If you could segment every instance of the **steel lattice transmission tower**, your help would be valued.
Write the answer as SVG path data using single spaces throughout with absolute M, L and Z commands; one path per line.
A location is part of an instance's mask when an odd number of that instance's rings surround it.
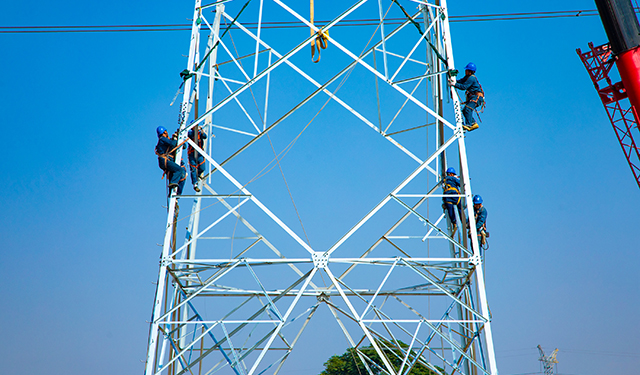
M 150 331 L 145 374 L 276 374 L 297 357 L 320 364 L 328 358 L 314 358 L 313 345 L 330 345 L 321 339 L 326 331 L 335 330 L 345 341 L 335 344 L 335 354 L 350 346 L 353 357 L 368 374 L 407 374 L 414 368 L 428 369 L 435 374 L 497 374 L 490 317 L 485 290 L 482 253 L 478 245 L 459 97 L 445 79 L 455 67 L 445 0 L 433 3 L 404 1 L 335 2 L 340 9 L 323 9 L 321 15 L 331 14 L 330 20 L 314 23 L 307 4 L 282 0 L 225 2 L 203 5 L 196 0 L 179 120 L 179 142 L 185 141 L 203 155 L 209 168 L 197 194 L 178 196 L 171 192 Z M 393 155 L 393 171 L 380 172 L 381 186 L 402 172 L 391 191 L 376 198 L 351 226 L 324 248 L 314 247 L 291 223 L 291 216 L 272 198 L 273 186 L 255 183 L 287 154 L 306 128 L 324 107 L 342 123 L 353 123 L 362 134 L 383 144 L 374 153 Z M 460 169 L 463 188 L 460 196 L 467 204 L 460 220 L 470 219 L 470 233 L 464 228 L 451 236 L 451 226 L 441 207 L 443 170 L 452 164 Z M 218 137 L 200 149 L 186 134 L 196 126 Z M 319 64 L 310 62 L 309 45 L 324 36 L 329 43 Z M 279 134 L 290 143 L 279 151 L 274 134 Z M 339 138 L 343 129 L 337 126 L 331 134 Z M 318 330 L 315 319 L 325 319 Z M 358 87 L 367 81 L 372 89 Z M 338 207 L 335 216 L 347 211 Z
M 540 345 L 537 346 L 540 354 L 539 360 L 542 364 L 544 369 L 544 375 L 553 375 L 555 372 L 555 366 L 558 362 L 556 358 L 558 350 L 557 348 L 549 355 L 547 356 Z

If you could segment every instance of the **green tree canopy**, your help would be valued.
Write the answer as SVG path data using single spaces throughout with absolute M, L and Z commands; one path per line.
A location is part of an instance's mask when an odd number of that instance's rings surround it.
M 324 363 L 325 369 L 320 375 L 369 375 L 355 348 L 350 348 L 341 355 L 335 355 L 330 357 L 328 361 Z M 400 341 L 400 345 L 403 349 L 402 351 L 396 346 L 389 342 L 385 345 L 380 345 L 383 349 L 384 353 L 395 370 L 398 371 L 401 365 L 408 346 Z M 373 373 L 377 375 L 383 373 L 381 369 L 384 368 L 384 364 L 371 344 L 370 346 L 361 347 L 360 350 L 369 359 L 368 363 Z M 438 375 L 420 363 L 416 363 L 408 374 L 411 375 Z M 409 359 L 409 362 L 415 358 L 415 353 L 412 349 Z M 442 373 L 442 369 L 438 368 Z

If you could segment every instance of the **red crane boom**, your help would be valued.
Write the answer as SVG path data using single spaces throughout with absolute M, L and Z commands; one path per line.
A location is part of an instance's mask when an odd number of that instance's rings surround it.
M 590 50 L 583 53 L 579 48 L 577 51 L 600 97 L 638 186 L 640 187 L 640 152 L 634 139 L 634 134 L 640 139 L 638 110 L 640 110 L 640 27 L 631 0 L 596 0 L 597 7 L 610 43 L 595 47 L 589 42 Z M 613 83 L 610 74 L 616 67 L 621 78 L 619 82 Z

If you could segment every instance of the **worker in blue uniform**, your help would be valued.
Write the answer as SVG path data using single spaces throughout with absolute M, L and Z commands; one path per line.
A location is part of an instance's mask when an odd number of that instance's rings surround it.
M 205 162 L 204 157 L 200 154 L 189 144 L 188 151 L 188 157 L 190 168 L 191 175 L 191 179 L 193 187 L 196 192 L 200 192 L 200 189 L 198 185 L 198 180 L 202 178 L 204 174 L 205 168 Z M 207 137 L 205 133 L 197 126 L 189 130 L 188 137 L 197 145 L 202 149 L 204 146 L 204 141 Z M 197 131 L 193 130 L 198 127 Z
M 476 70 L 476 65 L 470 61 L 465 68 L 465 76 L 456 82 L 456 77 L 449 77 L 449 84 L 460 90 L 466 90 L 466 98 L 462 112 L 465 124 L 463 126 L 464 130 L 471 131 L 480 127 L 473 117 L 473 113 L 477 107 L 483 107 L 484 101 L 484 92 L 475 74 Z
M 486 229 L 487 211 L 483 204 L 483 198 L 479 195 L 474 195 L 473 199 L 474 215 L 476 223 L 476 229 L 478 238 L 478 242 L 481 248 L 486 244 L 486 238 L 488 237 L 488 233 Z
M 459 195 L 455 197 L 443 197 L 443 206 L 446 210 L 450 221 L 453 227 L 451 236 L 453 236 L 457 229 L 457 222 L 455 214 L 455 207 L 457 207 L 459 215 L 462 221 L 462 207 L 460 193 L 460 181 L 456 174 L 455 168 L 449 167 L 446 171 L 446 175 L 442 181 L 443 185 L 443 195 Z
M 170 139 L 167 130 L 160 125 L 156 130 L 158 138 L 158 142 L 155 148 L 156 155 L 158 156 L 158 162 L 159 166 L 167 175 L 170 189 L 177 188 L 177 195 L 181 195 L 186 178 L 186 169 L 183 164 L 179 166 L 175 161 L 175 155 L 174 153 L 177 147 L 177 131 Z

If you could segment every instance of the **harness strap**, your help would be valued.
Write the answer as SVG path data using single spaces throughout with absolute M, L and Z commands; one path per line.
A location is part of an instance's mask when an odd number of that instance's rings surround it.
M 165 159 L 165 161 L 168 160 L 174 161 L 173 157 L 169 154 L 159 154 L 156 150 L 156 155 L 161 158 Z
M 189 163 L 190 167 L 196 168 L 204 164 L 205 162 L 204 157 L 203 159 L 200 163 L 196 164 L 195 165 L 191 163 L 191 160 L 189 160 Z
M 483 113 L 486 105 L 485 93 L 484 92 L 482 86 L 477 78 L 476 76 L 476 79 L 481 90 L 472 94 L 477 95 L 477 97 L 482 97 L 482 103 L 480 106 L 480 110 L 476 109 L 478 108 L 475 109 L 476 113 Z M 478 99 L 476 97 L 476 101 L 473 102 L 477 102 Z
M 453 190 L 459 194 L 460 192 L 458 188 L 452 185 L 448 184 L 446 184 L 444 189 L 445 193 L 447 191 Z
M 155 148 L 154 150 L 156 155 L 164 160 L 164 168 L 160 168 L 163 170 L 163 175 L 162 173 L 161 179 L 164 179 L 165 175 L 167 175 L 166 169 L 167 167 L 167 160 L 173 160 L 169 154 L 160 154 Z
M 456 202 L 455 203 L 447 201 L 444 201 L 445 204 L 452 205 L 456 206 L 456 205 L 460 204 L 461 198 L 462 197 L 450 197 L 452 198 L 448 198 L 449 199 L 453 198 L 457 198 Z M 448 199 L 446 198 L 444 198 L 446 199 Z
M 477 92 L 467 92 L 466 97 L 468 102 L 470 101 L 477 102 L 478 98 L 482 97 L 484 101 L 484 93 L 479 91 Z M 468 99 L 472 97 L 476 97 L 475 98 L 474 100 Z
M 195 150 L 190 144 L 188 148 L 188 153 L 190 154 L 194 152 Z M 197 143 L 200 148 L 203 148 L 203 142 L 199 142 Z
M 476 92 L 476 94 L 480 93 L 484 98 L 484 92 L 481 85 L 479 81 L 475 75 L 475 74 L 470 75 L 477 79 L 476 80 L 478 84 L 479 87 L 480 85 L 480 91 Z
M 184 170 L 183 178 L 178 181 L 180 182 L 185 181 L 186 179 L 187 174 L 186 167 L 183 165 L 179 166 Z
M 158 157 L 163 159 L 164 161 L 164 168 L 160 168 L 163 170 L 163 175 L 162 173 L 161 179 L 165 179 L 164 178 L 167 173 L 166 172 L 167 159 L 168 159 L 166 155 L 162 154 L 159 154 L 156 150 L 156 155 L 158 155 Z
M 460 192 L 458 188 L 452 185 L 448 184 L 446 184 L 444 188 L 444 194 L 446 195 L 448 191 L 453 191 L 458 194 L 460 194 Z M 461 197 L 457 197 L 456 203 L 450 202 L 445 201 L 446 204 L 451 204 L 456 205 L 460 203 L 461 199 Z M 450 199 L 454 197 L 449 198 Z

